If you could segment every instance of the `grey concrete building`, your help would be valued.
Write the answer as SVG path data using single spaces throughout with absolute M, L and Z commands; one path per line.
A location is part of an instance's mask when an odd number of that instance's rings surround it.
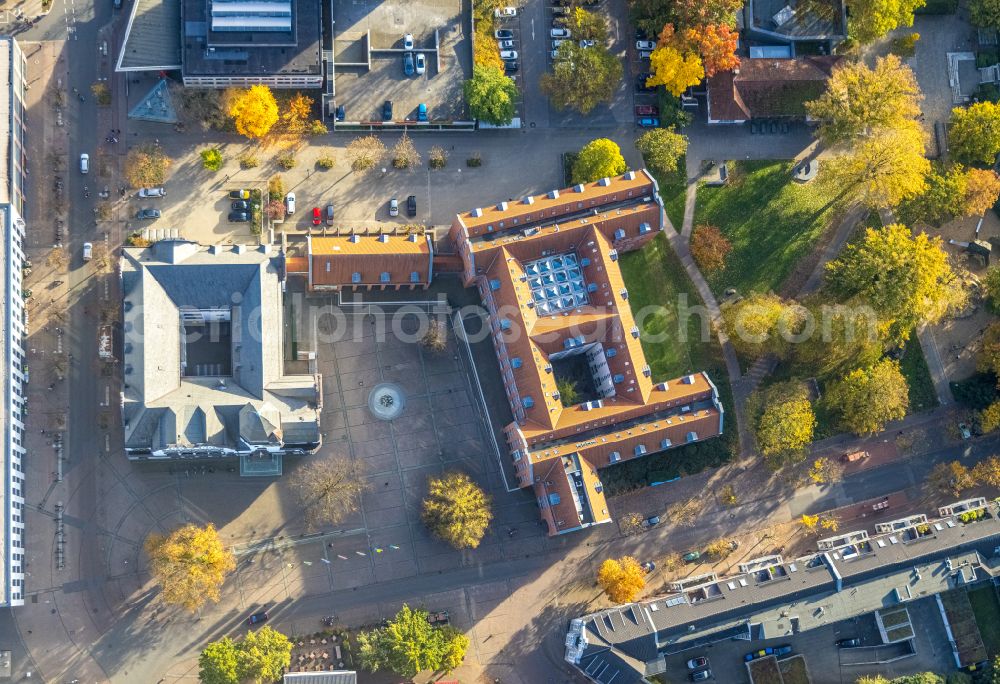
M 126 455 L 133 459 L 174 459 L 241 457 L 241 474 L 280 474 L 282 456 L 316 451 L 320 443 L 319 418 L 320 377 L 309 359 L 293 360 L 299 372 L 287 373 L 282 320 L 282 259 L 263 246 L 254 250 L 241 246 L 202 246 L 182 240 L 165 240 L 146 248 L 125 248 L 122 261 L 124 385 L 122 403 Z

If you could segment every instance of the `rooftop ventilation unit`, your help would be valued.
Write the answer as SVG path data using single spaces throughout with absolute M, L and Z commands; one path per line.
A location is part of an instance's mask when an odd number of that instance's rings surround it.
M 605 187 L 609 186 L 611 185 L 611 181 L 609 177 L 605 177 L 603 178 L 602 178 L 598 181 L 598 185 Z
M 483 212 L 482 208 L 475 208 L 470 212 L 471 216 L 476 217 L 481 217 L 483 216 Z
M 559 191 L 557 190 L 551 190 L 547 195 L 549 199 L 558 199 L 559 197 Z
M 243 254 L 245 251 L 246 247 L 243 245 L 235 245 L 233 249 L 233 251 L 237 254 Z
M 508 207 L 507 202 L 504 201 L 497 204 L 496 207 L 498 211 L 506 211 Z
M 628 181 L 635 180 L 636 176 L 636 175 L 635 171 L 629 171 L 624 174 L 623 178 Z
M 529 205 L 533 204 L 535 200 L 534 196 L 528 196 L 523 199 L 523 203 Z
M 384 243 L 388 243 L 389 239 L 389 236 L 385 234 L 381 234 L 377 239 L 379 242 Z
M 353 234 L 347 239 L 352 243 L 358 243 L 360 240 L 360 236 L 356 235 L 357 234 Z
M 418 235 L 416 234 L 410 234 L 407 239 L 411 242 L 416 243 L 418 240 Z
M 583 193 L 585 191 L 585 187 L 584 184 L 580 183 L 575 186 L 574 187 L 575 192 L 579 193 Z

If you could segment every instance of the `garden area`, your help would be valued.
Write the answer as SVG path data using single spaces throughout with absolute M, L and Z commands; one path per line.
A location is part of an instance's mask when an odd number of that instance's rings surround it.
M 1000 604 L 998 600 L 996 588 L 991 584 L 968 591 L 968 598 L 978 626 L 980 635 L 990 659 L 1000 655 Z
M 698 189 L 694 225 L 716 225 L 733 246 L 723 268 L 705 275 L 714 293 L 719 297 L 727 288 L 734 287 L 740 293 L 777 291 L 799 263 L 811 253 L 835 216 L 838 196 L 835 188 L 825 186 L 818 181 L 802 185 L 792 179 L 792 161 L 741 161 L 729 163 L 729 180 L 726 185 L 714 187 L 702 185 Z
M 957 649 L 962 666 L 980 662 L 986 660 L 987 654 L 970 600 L 969 593 L 961 589 L 956 589 L 939 594 L 940 601 L 944 607 Z
M 932 378 L 920 343 L 914 330 L 907 342 L 900 363 L 900 369 L 907 382 L 908 388 L 909 403 L 908 414 L 932 409 L 938 406 L 938 400 Z
M 779 668 L 782 676 L 783 684 L 810 684 L 810 680 L 804 656 L 796 656 L 779 662 Z
M 772 656 L 768 656 L 763 658 L 752 661 L 748 664 L 752 684 L 784 684 L 781 672 L 776 659 Z

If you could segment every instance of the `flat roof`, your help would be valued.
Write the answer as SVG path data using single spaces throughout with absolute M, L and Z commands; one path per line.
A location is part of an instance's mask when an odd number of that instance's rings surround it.
M 115 71 L 153 71 L 171 69 L 179 69 L 181 65 L 181 7 L 180 0 L 134 0 Z

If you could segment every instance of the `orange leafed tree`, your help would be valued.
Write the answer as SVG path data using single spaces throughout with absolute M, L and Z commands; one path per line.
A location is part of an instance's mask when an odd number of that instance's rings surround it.
M 690 248 L 692 255 L 700 269 L 711 272 L 721 270 L 725 264 L 725 257 L 733 250 L 730 242 L 717 227 L 709 225 L 700 225 L 695 228 L 690 241 Z
M 729 71 L 739 66 L 740 60 L 736 53 L 738 42 L 738 33 L 725 24 L 709 24 L 686 30 L 685 35 L 687 42 L 693 46 L 702 59 L 705 75 L 709 77 L 720 71 Z
M 314 101 L 313 99 L 301 93 L 297 93 L 288 101 L 285 112 L 281 115 L 289 132 L 295 133 L 304 131 L 311 114 Z
M 598 583 L 614 603 L 624 603 L 633 601 L 638 594 L 645 586 L 645 572 L 637 560 L 630 556 L 625 556 L 618 559 L 606 559 L 599 568 L 598 577 Z
M 256 85 L 244 91 L 232 94 L 229 106 L 229 114 L 233 119 L 238 132 L 250 139 L 256 139 L 265 136 L 279 119 L 279 111 L 277 103 L 270 89 L 265 85 Z

